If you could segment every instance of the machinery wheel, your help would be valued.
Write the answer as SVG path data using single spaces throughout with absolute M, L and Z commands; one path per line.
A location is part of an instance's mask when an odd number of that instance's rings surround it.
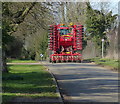
M 56 61 L 53 61 L 53 63 L 56 63 Z
M 81 60 L 80 60 L 77 62 L 81 63 Z
M 49 62 L 51 63 L 52 62 L 50 58 Z
M 63 64 L 65 61 L 64 59 Z
M 59 63 L 61 63 L 60 59 L 58 62 Z
M 74 62 L 78 63 L 78 60 L 77 60 Z
M 76 62 L 74 59 L 73 62 Z

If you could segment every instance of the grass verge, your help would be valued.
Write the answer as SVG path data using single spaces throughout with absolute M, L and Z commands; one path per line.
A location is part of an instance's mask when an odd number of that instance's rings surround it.
M 38 61 L 32 60 L 25 60 L 13 59 L 7 59 L 7 63 L 34 63 Z
M 55 85 L 51 76 L 45 69 L 45 67 L 41 65 L 10 65 L 8 66 L 9 70 L 9 73 L 3 73 L 3 81 L 2 85 L 3 89 L 2 98 L 3 96 L 3 102 L 8 102 L 12 100 L 13 98 L 18 97 L 22 97 L 37 98 L 41 97 L 54 98 L 58 97 L 56 93 L 56 85 Z
M 120 71 L 119 60 L 105 59 L 107 58 L 102 59 L 104 58 L 93 58 L 91 59 L 86 59 L 89 60 L 91 62 L 95 62 L 96 64 L 108 67 L 112 68 L 111 69 Z

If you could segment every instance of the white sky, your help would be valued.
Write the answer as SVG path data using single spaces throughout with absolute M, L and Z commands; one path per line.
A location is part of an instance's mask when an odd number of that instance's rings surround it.
M 120 0 L 88 0 L 91 2 L 119 2 Z
M 109 1 L 108 0 L 98 0 L 98 1 L 106 1 L 106 2 L 110 2 L 109 7 L 107 7 L 106 9 L 112 10 L 113 14 L 118 14 L 118 3 L 120 0 L 114 0 L 114 2 L 112 0 L 109 0 Z M 93 2 L 93 1 L 96 1 L 96 0 L 89 0 L 90 2 L 92 2 L 91 4 L 94 9 L 100 9 L 100 6 L 97 5 L 98 4 L 98 2 Z M 119 5 L 120 6 L 120 5 Z M 120 8 L 120 7 L 119 8 Z

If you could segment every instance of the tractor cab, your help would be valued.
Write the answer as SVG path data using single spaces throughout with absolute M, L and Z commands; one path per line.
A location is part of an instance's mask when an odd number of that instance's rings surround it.
M 60 29 L 60 33 L 61 37 L 63 35 L 68 35 L 70 33 L 69 29 Z
M 65 35 L 69 35 L 70 33 L 69 28 L 67 27 L 59 27 L 58 29 L 60 36 Z

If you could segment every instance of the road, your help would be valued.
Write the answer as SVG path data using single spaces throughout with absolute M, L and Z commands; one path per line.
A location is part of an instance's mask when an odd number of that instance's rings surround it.
M 43 62 L 43 64 L 47 65 L 47 66 L 54 75 L 57 80 L 59 86 L 65 102 L 118 102 L 118 73 L 105 68 L 94 64 L 95 63 L 52 63 L 54 64 L 50 63 Z

